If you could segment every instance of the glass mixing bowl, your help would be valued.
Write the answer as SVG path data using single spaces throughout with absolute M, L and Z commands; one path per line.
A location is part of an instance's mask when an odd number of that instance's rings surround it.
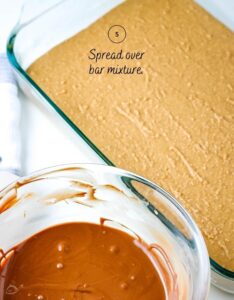
M 0 267 L 4 265 L 4 261 L 13 247 L 42 230 L 51 226 L 68 222 L 89 222 L 100 224 L 100 220 L 106 220 L 104 225 L 114 227 L 133 235 L 137 235 L 149 245 L 154 244 L 160 264 L 170 280 L 165 282 L 168 300 L 202 300 L 207 299 L 210 282 L 210 267 L 208 253 L 202 236 L 196 225 L 190 216 L 174 198 L 154 183 L 134 174 L 114 167 L 90 164 L 74 164 L 55 167 L 43 170 L 26 177 L 20 178 L 0 192 L 0 249 Z M 0 290 L 0 299 L 4 298 Z M 162 278 L 166 278 L 162 271 Z

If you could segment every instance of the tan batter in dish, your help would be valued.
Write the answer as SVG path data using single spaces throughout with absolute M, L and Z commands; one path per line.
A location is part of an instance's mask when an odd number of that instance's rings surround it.
M 71 119 L 115 165 L 138 173 L 157 183 L 173 194 L 190 212 L 202 230 L 209 249 L 210 256 L 225 268 L 234 271 L 233 206 L 232 157 L 233 139 L 234 63 L 234 34 L 190 0 L 146 0 L 142 1 L 130 0 L 116 8 L 87 29 L 61 44 L 36 61 L 28 70 L 29 74 L 62 109 Z M 114 66 L 141 67 L 143 74 L 93 74 L 89 74 L 90 63 L 93 67 Z M 117 44 L 110 41 L 107 35 L 109 28 L 117 24 L 122 25 L 127 33 L 126 40 Z M 124 56 L 127 52 L 140 53 L 138 59 L 111 59 L 111 55 L 103 54 L 103 58 L 95 62 L 94 56 L 99 52 L 118 52 L 122 50 Z

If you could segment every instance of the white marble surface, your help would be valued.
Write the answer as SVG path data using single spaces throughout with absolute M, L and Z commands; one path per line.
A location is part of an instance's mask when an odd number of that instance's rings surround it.
M 53 165 L 71 162 L 89 162 L 89 159 L 80 150 L 76 142 L 72 141 L 54 122 L 53 117 L 46 114 L 42 107 L 29 99 L 23 97 L 22 102 L 22 121 L 23 139 L 23 171 L 27 172 Z M 22 0 L 0 0 L 0 52 L 4 51 L 6 41 L 9 31 L 16 20 L 21 6 Z M 234 299 L 232 295 L 223 292 L 211 286 L 209 297 L 209 300 L 229 300 Z M 197 0 L 198 2 L 202 2 L 206 8 L 216 5 L 214 9 L 217 15 L 217 3 L 221 1 L 214 1 L 212 6 L 212 0 Z M 227 9 L 229 24 L 233 19 L 233 10 Z M 220 18 L 224 22 L 226 17 L 223 17 L 225 9 L 224 3 L 222 3 L 222 12 Z M 1 179 L 6 181 L 6 175 L 0 174 L 0 187 L 1 185 Z M 233 7 L 234 0 L 224 0 L 232 7 Z

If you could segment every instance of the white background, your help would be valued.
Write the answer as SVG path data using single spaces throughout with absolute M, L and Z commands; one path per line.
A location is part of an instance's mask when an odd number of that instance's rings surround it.
M 21 96 L 22 100 L 22 119 L 23 139 L 24 143 L 23 148 L 23 172 L 27 172 L 53 165 L 71 162 L 90 162 L 89 158 L 85 158 L 84 154 L 78 149 L 77 144 L 70 139 L 53 120 L 53 117 L 45 113 L 42 107 L 29 99 Z M 22 1 L 23 0 L 0 0 L 0 52 L 4 52 L 7 37 L 11 28 L 16 21 L 18 16 Z M 217 17 L 222 21 L 225 20 L 229 27 L 234 28 L 234 0 L 196 0 L 211 11 Z M 234 297 L 218 290 L 212 286 L 210 291 L 209 300 L 229 300 L 234 299 Z M 2 102 L 5 99 L 0 99 Z M 0 110 L 1 108 L 1 103 L 0 101 Z

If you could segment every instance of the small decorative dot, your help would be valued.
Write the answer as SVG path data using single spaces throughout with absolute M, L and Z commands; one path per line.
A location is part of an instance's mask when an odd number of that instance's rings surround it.
M 56 269 L 63 269 L 64 267 L 65 266 L 61 263 L 57 263 L 56 267 L 58 268 Z
M 119 253 L 119 249 L 118 246 L 114 245 L 111 245 L 109 249 L 109 250 L 112 254 L 116 254 Z
M 63 245 L 62 244 L 58 244 L 58 247 L 57 248 L 59 252 L 62 252 L 63 250 Z
M 37 298 L 37 300 L 43 300 L 44 298 L 44 296 L 42 295 L 38 295 Z
M 128 284 L 126 282 L 122 282 L 120 285 L 120 288 L 126 290 L 128 288 Z
M 57 250 L 60 252 L 65 252 L 65 253 L 69 252 L 69 248 L 68 244 L 67 246 L 65 242 L 60 242 L 57 246 Z

